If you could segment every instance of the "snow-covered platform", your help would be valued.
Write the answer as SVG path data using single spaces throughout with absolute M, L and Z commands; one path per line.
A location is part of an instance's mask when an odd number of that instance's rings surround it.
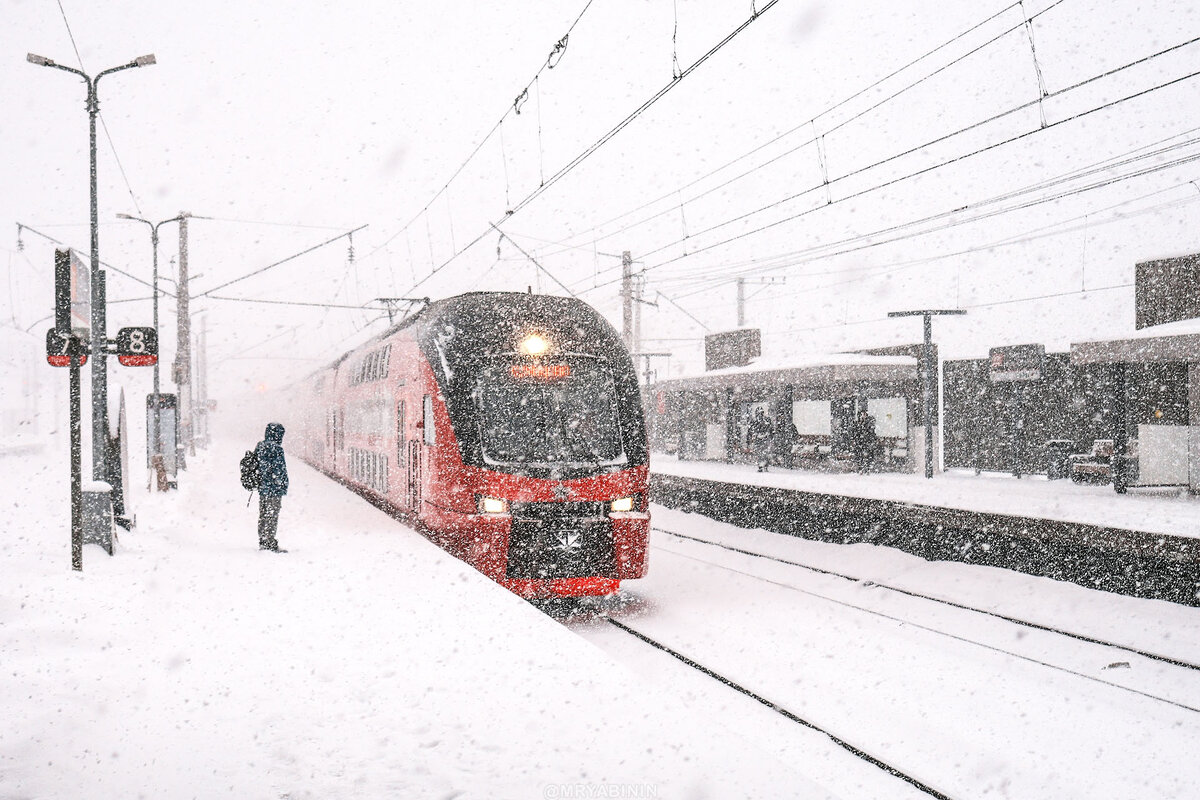
M 651 459 L 655 501 L 674 507 L 695 510 L 746 527 L 757 527 L 814 538 L 889 544 L 930 558 L 975 561 L 1056 577 L 1117 591 L 1195 603 L 1200 573 L 1200 501 L 1185 490 L 1131 489 L 1121 496 L 1110 487 L 998 474 L 967 471 L 938 473 L 931 479 L 912 474 L 833 474 L 775 468 L 762 474 L 751 465 L 688 461 L 657 453 Z
M 778 797 L 824 798 L 830 793 L 775 756 L 722 728 L 702 723 L 682 702 L 648 690 L 628 667 L 300 462 L 291 460 L 291 490 L 284 502 L 278 537 L 286 555 L 257 551 L 256 506 L 239 487 L 237 461 L 250 442 L 218 442 L 180 475 L 179 492 L 148 496 L 143 482 L 132 492 L 138 527 L 121 535 L 114 558 L 88 545 L 82 574 L 70 571 L 65 449 L 51 448 L 44 459 L 0 460 L 0 500 L 6 509 L 0 543 L 0 696 L 5 697 L 0 739 L 0 796 L 52 798 L 211 797 L 291 798 Z

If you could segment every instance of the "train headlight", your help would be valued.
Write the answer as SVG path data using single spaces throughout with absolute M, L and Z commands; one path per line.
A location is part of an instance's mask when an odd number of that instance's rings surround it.
M 538 334 L 531 334 L 523 339 L 518 346 L 519 352 L 525 355 L 532 356 L 538 356 L 543 355 L 549 350 L 550 342 L 544 337 Z
M 489 514 L 498 514 L 507 513 L 508 509 L 508 502 L 502 499 L 482 496 L 479 499 L 479 509 L 480 513 Z
M 610 510 L 613 512 L 629 512 L 633 510 L 634 506 L 634 497 L 624 497 L 612 501 L 610 505 Z

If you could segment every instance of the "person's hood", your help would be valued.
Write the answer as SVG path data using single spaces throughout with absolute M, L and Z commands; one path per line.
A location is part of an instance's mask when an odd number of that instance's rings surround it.
M 282 442 L 285 430 L 283 425 L 275 422 L 267 424 L 265 432 L 265 441 L 281 444 Z

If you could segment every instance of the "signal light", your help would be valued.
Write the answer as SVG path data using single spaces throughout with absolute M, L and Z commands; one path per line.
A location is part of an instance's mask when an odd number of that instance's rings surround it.
M 610 510 L 613 512 L 629 512 L 633 510 L 634 504 L 634 498 L 631 496 L 613 500 L 610 505 Z
M 483 496 L 479 497 L 479 507 L 480 513 L 489 514 L 502 514 L 508 512 L 508 502 L 502 499 Z

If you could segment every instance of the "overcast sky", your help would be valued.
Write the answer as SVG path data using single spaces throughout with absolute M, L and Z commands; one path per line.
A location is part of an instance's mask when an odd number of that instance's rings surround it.
M 1038 0 L 1026 4 L 779 0 L 559 180 L 558 173 L 768 3 L 604 0 L 563 3 L 177 3 L 2 0 L 0 252 L 10 289 L 3 322 L 40 333 L 48 326 L 53 243 L 27 230 L 17 246 L 17 222 L 88 252 L 87 117 L 79 78 L 25 62 L 27 51 L 94 73 L 152 52 L 159 64 L 106 76 L 100 83 L 99 182 L 101 260 L 148 280 L 151 246 L 146 226 L 116 220 L 119 211 L 158 220 L 186 211 L 203 217 L 190 223 L 194 296 L 355 228 L 353 262 L 345 239 L 213 293 L 222 297 L 361 306 L 378 297 L 448 295 L 477 288 L 578 292 L 619 326 L 619 253 L 628 249 L 645 274 L 647 350 L 672 352 L 671 371 L 697 368 L 700 336 L 736 325 L 734 275 L 776 283 L 748 285 L 747 324 L 762 327 L 769 357 L 918 341 L 919 322 L 886 320 L 888 310 L 963 306 L 969 315 L 935 326 L 948 357 L 980 357 L 993 345 L 1041 342 L 1051 345 L 1132 332 L 1132 275 L 1136 261 L 1198 251 L 1197 124 L 1200 43 L 1094 80 L 1088 80 L 1200 36 L 1200 15 L 1186 3 Z M 302 374 L 384 326 L 379 312 L 217 300 L 209 295 L 192 304 L 207 319 L 214 394 Z M 147 287 L 110 272 L 110 328 L 150 322 Z M 171 277 L 177 228 L 164 225 L 160 270 Z M 174 348 L 170 298 L 162 305 L 166 359 Z M 146 371 L 121 377 L 136 392 L 149 385 Z M 540 272 L 516 246 L 535 256 L 551 275 Z M 546 61 L 568 30 L 566 47 Z

